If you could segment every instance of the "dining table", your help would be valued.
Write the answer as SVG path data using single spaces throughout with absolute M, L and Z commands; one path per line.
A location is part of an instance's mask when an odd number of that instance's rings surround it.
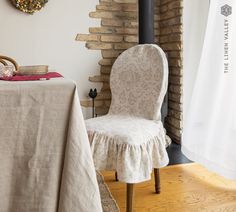
M 102 211 L 101 199 L 94 165 L 78 94 L 78 89 L 76 83 L 69 79 L 59 78 L 48 80 L 26 81 L 0 81 L 0 212 L 98 212 Z

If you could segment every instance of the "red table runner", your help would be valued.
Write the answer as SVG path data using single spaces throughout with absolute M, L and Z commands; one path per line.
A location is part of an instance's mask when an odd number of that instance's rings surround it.
M 62 75 L 56 72 L 48 72 L 50 73 L 39 75 L 17 75 L 10 77 L 0 77 L 0 80 L 11 81 L 27 81 L 44 80 L 48 80 L 52 78 L 64 77 Z

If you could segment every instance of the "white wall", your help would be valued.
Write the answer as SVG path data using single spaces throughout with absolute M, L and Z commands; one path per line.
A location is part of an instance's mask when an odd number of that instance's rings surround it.
M 55 70 L 61 73 L 66 77 L 73 79 L 77 82 L 81 99 L 85 99 L 90 87 L 100 87 L 88 82 L 88 77 L 99 73 L 99 67 L 97 63 L 100 57 L 100 52 L 88 50 L 84 47 L 84 43 L 76 42 L 75 39 L 77 33 L 88 33 L 88 26 L 99 26 L 99 20 L 92 19 L 88 17 L 88 13 L 94 10 L 98 0 L 81 1 L 77 0 L 72 0 L 68 1 L 62 0 L 50 0 L 42 10 L 32 15 L 28 15 L 21 12 L 12 7 L 8 0 L 0 0 L 0 54 L 11 56 L 17 60 L 20 65 L 48 64 L 52 70 Z M 202 47 L 209 4 L 209 0 L 184 0 L 184 115 L 187 111 L 189 102 L 200 57 Z M 90 110 L 84 110 L 85 116 L 89 116 Z
M 88 77 L 99 73 L 99 67 L 97 63 L 100 57 L 100 51 L 95 51 L 87 50 L 82 42 L 75 41 L 76 33 L 88 33 L 88 28 L 91 26 L 99 26 L 99 20 L 92 19 L 88 17 L 89 12 L 94 10 L 98 0 L 91 0 L 87 1 L 73 0 L 68 1 L 64 0 L 50 0 L 40 12 L 37 12 L 33 15 L 28 15 L 17 10 L 11 5 L 9 0 L 0 0 L 0 54 L 6 55 L 15 58 L 20 65 L 25 65 L 48 64 L 50 69 L 55 70 L 76 81 L 78 85 L 81 99 L 85 98 L 90 87 L 98 87 L 100 86 L 88 82 Z
M 196 76 L 200 59 L 204 38 L 207 21 L 208 15 L 209 4 L 209 0 L 184 0 L 184 15 L 183 19 L 184 31 L 184 64 L 183 62 L 184 75 L 183 73 L 184 79 L 183 81 L 184 85 L 184 104 L 183 108 L 184 114 L 184 121 L 186 113 L 187 115 L 189 102 L 191 98 L 192 91 Z

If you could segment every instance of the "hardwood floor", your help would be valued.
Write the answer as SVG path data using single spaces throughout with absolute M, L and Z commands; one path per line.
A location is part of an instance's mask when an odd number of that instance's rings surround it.
M 161 194 L 158 195 L 154 193 L 154 179 L 147 182 L 135 185 L 134 208 L 134 212 L 236 212 L 236 181 L 232 181 L 226 180 L 214 174 L 209 172 L 201 166 L 193 163 L 170 166 L 160 169 L 161 179 Z M 108 185 L 122 212 L 125 212 L 125 201 L 126 187 L 124 183 L 116 182 L 114 172 L 103 172 L 105 180 Z

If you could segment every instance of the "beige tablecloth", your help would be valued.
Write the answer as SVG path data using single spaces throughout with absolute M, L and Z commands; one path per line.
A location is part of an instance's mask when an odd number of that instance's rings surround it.
M 63 79 L 55 79 L 57 80 L 30 82 L 6 82 L 0 81 L 0 212 L 97 212 L 102 211 L 99 191 L 94 167 L 80 106 L 75 83 L 69 80 Z

